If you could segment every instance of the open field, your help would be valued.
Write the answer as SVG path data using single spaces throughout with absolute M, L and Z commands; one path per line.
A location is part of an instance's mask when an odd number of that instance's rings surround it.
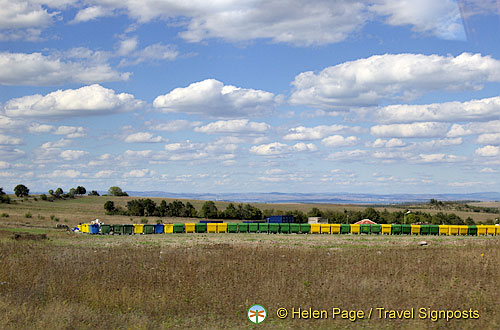
M 0 204 L 0 214 L 7 213 L 9 217 L 0 217 L 0 224 L 15 226 L 44 226 L 53 227 L 58 223 L 63 223 L 72 226 L 98 218 L 106 223 L 116 224 L 139 223 L 141 217 L 135 217 L 112 215 L 106 215 L 103 206 L 106 201 L 111 200 L 118 206 L 125 208 L 127 202 L 138 197 L 118 197 L 106 196 L 94 197 L 86 196 L 75 199 L 65 200 L 57 200 L 53 202 L 30 199 L 26 201 L 19 201 L 15 204 Z M 307 213 L 314 207 L 324 210 L 331 210 L 338 211 L 349 210 L 362 211 L 370 205 L 309 204 L 263 204 L 251 203 L 262 210 L 269 209 L 286 211 L 297 210 Z M 463 219 L 470 217 L 476 222 L 497 219 L 499 214 L 491 213 L 482 213 L 447 210 L 440 210 L 424 208 L 420 205 L 411 209 L 434 214 L 439 212 L 450 213 L 455 213 Z M 193 219 L 185 218 L 162 218 L 162 222 L 193 222 Z M 199 211 L 204 201 L 196 200 L 180 200 L 185 203 L 190 202 Z M 221 210 L 225 209 L 230 202 L 216 201 L 216 206 Z M 389 212 L 400 211 L 405 211 L 407 208 L 387 207 Z M 174 199 L 162 198 L 151 198 L 158 204 L 164 199 L 169 203 Z M 149 223 L 156 223 L 157 217 L 148 217 Z M 33 218 L 25 218 L 26 213 L 30 213 Z M 385 207 L 376 207 L 381 212 Z
M 58 224 L 74 225 L 97 218 L 107 223 L 138 223 L 139 217 L 106 216 L 102 205 L 109 199 L 122 206 L 135 197 L 85 197 L 72 200 L 50 202 L 29 200 L 12 204 L 0 204 L 0 213 L 10 215 L 0 218 L 0 329 L 207 329 L 246 329 L 252 326 L 246 316 L 246 310 L 255 303 L 267 307 L 268 319 L 258 327 L 285 329 L 333 328 L 362 329 L 498 329 L 500 313 L 497 307 L 500 290 L 497 279 L 500 269 L 500 237 L 336 235 L 198 234 L 179 234 L 106 236 L 78 234 L 53 228 Z M 414 318 L 409 320 L 379 319 L 376 314 L 370 319 L 353 321 L 331 319 L 332 307 L 367 311 L 379 307 L 402 310 L 415 309 Z M 479 319 L 439 320 L 419 319 L 418 308 L 429 308 L 433 310 L 478 310 Z M 321 320 L 279 319 L 275 312 L 280 308 L 312 308 L 330 311 L 329 318 Z M 261 208 L 310 210 L 314 206 L 324 209 L 364 209 L 365 206 L 346 205 L 281 204 L 252 204 Z M 19 232 L 37 235 L 46 234 L 49 239 L 12 239 Z M 164 222 L 192 222 L 193 219 L 163 218 Z M 472 217 L 490 215 L 486 213 L 463 212 Z M 198 210 L 204 201 L 190 201 Z M 425 239 L 430 245 L 423 247 L 417 243 Z M 220 209 L 228 203 L 215 202 Z M 151 216 L 148 223 L 155 223 L 157 218 Z
M 265 306 L 270 316 L 258 327 L 286 329 L 330 328 L 395 329 L 497 329 L 500 322 L 500 312 L 497 307 L 500 287 L 496 278 L 500 272 L 500 239 L 496 237 L 425 237 L 430 246 L 422 247 L 417 244 L 423 237 L 308 235 L 223 234 L 192 234 L 109 236 L 86 235 L 48 229 L 28 229 L 23 231 L 35 234 L 46 233 L 49 240 L 12 240 L 13 234 L 22 230 L 10 228 L 0 229 L 0 255 L 2 262 L 0 269 L 0 329 L 165 329 L 170 328 L 247 329 L 252 325 L 246 318 L 246 310 L 255 303 Z M 334 307 L 355 310 L 381 307 L 389 309 L 478 310 L 479 319 L 434 321 L 427 319 L 394 320 L 380 319 L 374 315 L 371 320 L 328 320 L 278 319 L 275 311 L 280 308 L 310 308 L 330 310 Z

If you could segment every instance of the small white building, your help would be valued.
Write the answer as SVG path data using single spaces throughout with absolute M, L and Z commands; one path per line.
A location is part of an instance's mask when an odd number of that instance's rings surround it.
M 311 224 L 328 224 L 328 218 L 322 217 L 308 217 L 308 223 Z

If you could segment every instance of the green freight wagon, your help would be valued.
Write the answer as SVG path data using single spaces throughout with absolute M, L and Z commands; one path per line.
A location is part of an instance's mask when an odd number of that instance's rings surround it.
M 195 232 L 198 233 L 206 233 L 207 229 L 206 223 L 196 223 L 195 228 Z
M 227 232 L 230 233 L 238 233 L 238 224 L 236 223 L 228 223 L 227 226 Z
M 310 232 L 310 224 L 306 223 L 307 224 L 300 224 L 300 232 L 304 234 L 309 234 Z
M 259 232 L 262 233 L 268 233 L 269 231 L 269 224 L 267 223 L 261 223 L 257 224 L 259 225 Z
M 373 234 L 381 234 L 381 225 L 379 224 L 371 224 L 370 227 L 370 232 Z
M 123 225 L 113 225 L 113 232 L 115 235 L 118 234 L 120 235 L 124 233 L 123 229 Z
M 363 234 L 370 234 L 370 224 L 361 224 L 360 227 L 360 233 Z
M 280 232 L 282 233 L 286 233 L 286 234 L 290 233 L 290 224 L 288 223 L 281 223 L 280 226 Z
M 439 225 L 429 225 L 429 230 L 431 235 L 439 235 Z
M 401 227 L 402 231 L 401 229 L 402 234 L 405 234 L 410 235 L 411 233 L 411 225 L 409 224 L 402 224 Z
M 299 233 L 300 231 L 300 224 L 295 223 L 291 223 L 290 226 L 290 233 Z
M 469 225 L 468 228 L 468 235 L 471 235 L 476 236 L 477 234 L 477 226 L 475 225 Z
M 340 231 L 341 234 L 349 234 L 350 232 L 350 224 L 341 224 Z
M 102 224 L 100 227 L 100 230 L 101 234 L 110 234 L 111 230 L 111 225 Z
M 183 233 L 184 231 L 184 224 L 182 223 L 177 223 L 179 224 L 174 224 L 173 229 L 173 233 Z
M 280 224 L 278 223 L 269 223 L 269 233 L 279 233 L 280 228 Z
M 249 226 L 248 225 L 250 224 L 246 223 L 238 223 L 238 231 L 241 233 L 248 233 Z
M 154 225 L 150 224 L 145 224 L 144 226 L 143 233 L 146 234 L 154 234 Z
M 258 229 L 259 225 L 258 223 L 248 223 L 248 232 L 253 233 L 258 233 Z
M 402 229 L 401 224 L 392 224 L 391 233 L 394 235 L 398 235 L 402 233 Z
M 420 234 L 423 235 L 429 235 L 430 233 L 430 225 L 421 225 L 420 228 Z
M 131 225 L 128 224 L 124 225 L 123 226 L 123 233 L 126 234 L 132 235 L 134 232 L 134 225 L 130 224 Z

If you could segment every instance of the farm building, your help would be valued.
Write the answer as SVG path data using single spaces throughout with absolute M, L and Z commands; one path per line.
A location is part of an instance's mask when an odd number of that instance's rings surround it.
M 328 224 L 328 218 L 322 217 L 309 217 L 308 219 L 308 223 L 311 224 Z

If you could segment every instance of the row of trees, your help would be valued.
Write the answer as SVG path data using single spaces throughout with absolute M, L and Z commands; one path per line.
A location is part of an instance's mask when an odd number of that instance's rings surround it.
M 55 199 L 61 199 L 72 198 L 86 194 L 87 192 L 86 188 L 82 186 L 77 186 L 76 188 L 72 188 L 66 193 L 60 187 L 55 190 L 51 189 L 48 191 L 49 197 L 45 194 L 41 194 L 40 196 L 42 200 Z M 14 188 L 14 192 L 17 197 L 29 197 L 29 188 L 23 184 L 19 184 Z M 108 189 L 108 194 L 112 196 L 128 196 L 127 192 L 123 192 L 121 188 L 116 186 L 113 186 Z M 3 190 L 3 188 L 0 188 L 2 199 L 3 203 L 8 197 Z M 90 196 L 99 196 L 99 194 L 96 190 L 93 190 L 87 194 Z
M 225 210 L 219 210 L 213 201 L 207 201 L 202 205 L 201 210 L 197 211 L 192 204 L 188 202 L 185 204 L 178 200 L 168 203 L 163 199 L 158 206 L 152 199 L 135 199 L 127 202 L 125 210 L 120 207 L 116 207 L 113 201 L 108 201 L 103 205 L 108 214 L 117 214 L 135 216 L 176 217 L 200 217 L 208 219 L 229 219 L 252 220 L 262 220 L 267 218 L 272 215 L 294 215 L 296 222 L 300 223 L 307 222 L 308 217 L 321 217 L 328 218 L 329 223 L 349 223 L 351 224 L 363 219 L 369 219 L 378 223 L 405 223 L 409 224 L 416 223 L 447 224 L 455 225 L 474 224 L 473 219 L 469 217 L 464 220 L 454 213 L 447 213 L 439 212 L 435 214 L 431 214 L 426 212 L 416 211 L 412 213 L 406 214 L 402 211 L 398 211 L 390 212 L 386 209 L 379 211 L 371 207 L 366 208 L 362 211 L 350 210 L 337 211 L 331 210 L 321 210 L 317 208 L 313 208 L 307 213 L 298 210 L 288 211 L 269 209 L 262 210 L 249 204 L 237 204 L 229 203 Z

